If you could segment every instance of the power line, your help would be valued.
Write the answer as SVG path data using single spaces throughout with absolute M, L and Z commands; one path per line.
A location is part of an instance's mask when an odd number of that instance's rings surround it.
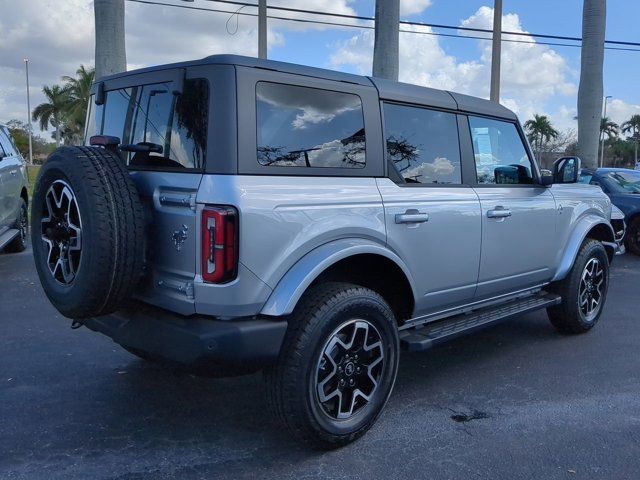
M 269 6 L 269 9 L 284 11 L 295 13 L 303 13 L 317 15 L 368 21 L 376 20 L 372 17 L 356 15 L 326 12 L 287 7 L 275 6 Z M 492 30 L 479 28 L 457 26 L 441 24 L 435 24 L 412 21 L 402 21 L 401 19 L 400 24 L 416 26 L 423 26 L 442 29 L 450 29 L 466 31 L 488 33 L 492 34 Z M 524 32 L 515 32 L 502 30 L 502 35 L 508 35 L 525 36 L 570 41 L 582 41 L 582 37 L 574 37 L 532 33 Z M 257 7 L 257 4 L 248 3 L 235 0 L 205 0 L 211 2 L 238 5 L 253 7 Z M 605 43 L 640 47 L 640 42 L 605 40 Z
M 230 10 L 164 3 L 152 0 L 127 0 L 128 2 L 185 9 L 251 17 L 257 17 L 256 13 L 243 12 L 235 10 Z M 286 17 L 274 15 L 267 15 L 270 19 L 301 23 L 373 30 L 375 26 L 352 23 L 344 23 L 328 21 L 314 20 L 307 18 Z M 330 16 L 373 22 L 373 18 L 369 17 L 295 9 L 288 7 L 275 7 L 269 9 L 316 15 Z M 490 41 L 491 37 L 472 35 L 448 34 L 437 32 L 429 32 L 404 29 L 400 28 L 399 32 L 453 38 L 485 40 Z M 492 33 L 491 30 L 466 27 L 459 27 L 448 25 L 432 24 L 417 22 L 402 21 L 399 23 L 407 25 L 486 33 Z M 565 43 L 519 40 L 502 38 L 503 42 L 580 48 L 581 45 Z M 581 42 L 581 38 L 538 34 L 532 34 L 521 32 L 510 32 L 502 31 L 503 35 L 512 35 L 555 39 Z M 258 5 L 229 0 L 206 0 L 213 2 L 253 7 Z M 629 51 L 640 52 L 640 48 L 609 47 L 605 46 L 605 50 Z M 605 43 L 624 45 L 630 45 L 640 47 L 640 42 L 605 41 Z

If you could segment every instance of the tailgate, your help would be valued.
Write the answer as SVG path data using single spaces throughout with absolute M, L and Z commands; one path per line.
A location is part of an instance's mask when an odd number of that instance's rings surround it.
M 194 283 L 196 275 L 198 226 L 195 198 L 202 176 L 198 173 L 139 171 L 131 172 L 131 177 L 136 185 L 145 209 L 146 224 L 145 253 L 145 268 L 144 279 L 137 297 L 151 304 L 185 315 L 195 313 L 194 296 Z

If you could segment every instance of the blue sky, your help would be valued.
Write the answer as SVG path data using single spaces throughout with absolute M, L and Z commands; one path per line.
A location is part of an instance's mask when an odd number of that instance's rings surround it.
M 93 61 L 93 9 L 91 0 L 0 0 L 0 111 L 0 122 L 26 117 L 23 57 L 30 58 L 32 105 L 43 101 L 41 85 L 59 82 L 61 75 L 71 75 L 80 64 L 91 65 Z M 225 26 L 230 15 L 139 4 L 126 1 L 127 58 L 130 68 L 197 58 L 216 53 L 234 53 L 252 55 L 257 54 L 256 23 L 255 17 L 240 17 L 236 35 L 230 35 Z M 579 78 L 580 48 L 503 43 L 502 103 L 518 112 L 523 122 L 534 113 L 548 114 L 559 129 L 575 128 L 576 97 Z M 401 35 L 400 80 L 482 96 L 488 96 L 490 42 L 466 38 L 452 38 L 406 33 Z M 369 75 L 371 71 L 372 31 L 363 29 L 322 27 L 292 22 L 269 21 L 269 58 Z M 529 32 L 575 36 L 581 36 L 582 0 L 503 0 L 503 28 Z M 640 75 L 640 53 L 607 50 L 605 54 L 605 93 L 613 97 L 609 104 L 609 114 L 619 123 L 640 110 L 640 90 L 637 79 Z M 403 19 L 460 26 L 491 27 L 493 0 L 401 0 Z M 607 39 L 640 41 L 637 25 L 640 17 L 640 0 L 608 0 Z M 374 11 L 374 0 L 268 0 L 268 4 L 372 16 Z M 200 0 L 187 4 L 178 0 L 157 0 L 167 3 L 233 10 L 237 7 Z

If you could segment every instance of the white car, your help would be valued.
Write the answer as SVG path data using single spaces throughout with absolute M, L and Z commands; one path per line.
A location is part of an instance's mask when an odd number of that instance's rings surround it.
M 23 158 L 16 147 L 7 127 L 0 123 L 0 249 L 11 252 L 23 251 L 26 247 L 27 231 L 27 214 L 28 200 L 26 166 Z

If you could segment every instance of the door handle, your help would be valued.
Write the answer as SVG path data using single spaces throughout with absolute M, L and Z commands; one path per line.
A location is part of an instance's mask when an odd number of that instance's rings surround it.
M 17 170 L 11 170 L 10 173 L 11 175 L 15 175 L 17 174 Z
M 504 218 L 511 217 L 512 213 L 511 210 L 505 208 L 498 205 L 495 209 L 487 211 L 487 217 L 490 218 Z
M 429 215 L 424 212 L 420 212 L 416 209 L 408 209 L 405 213 L 397 214 L 395 216 L 395 224 L 412 223 L 426 223 L 429 219 Z

